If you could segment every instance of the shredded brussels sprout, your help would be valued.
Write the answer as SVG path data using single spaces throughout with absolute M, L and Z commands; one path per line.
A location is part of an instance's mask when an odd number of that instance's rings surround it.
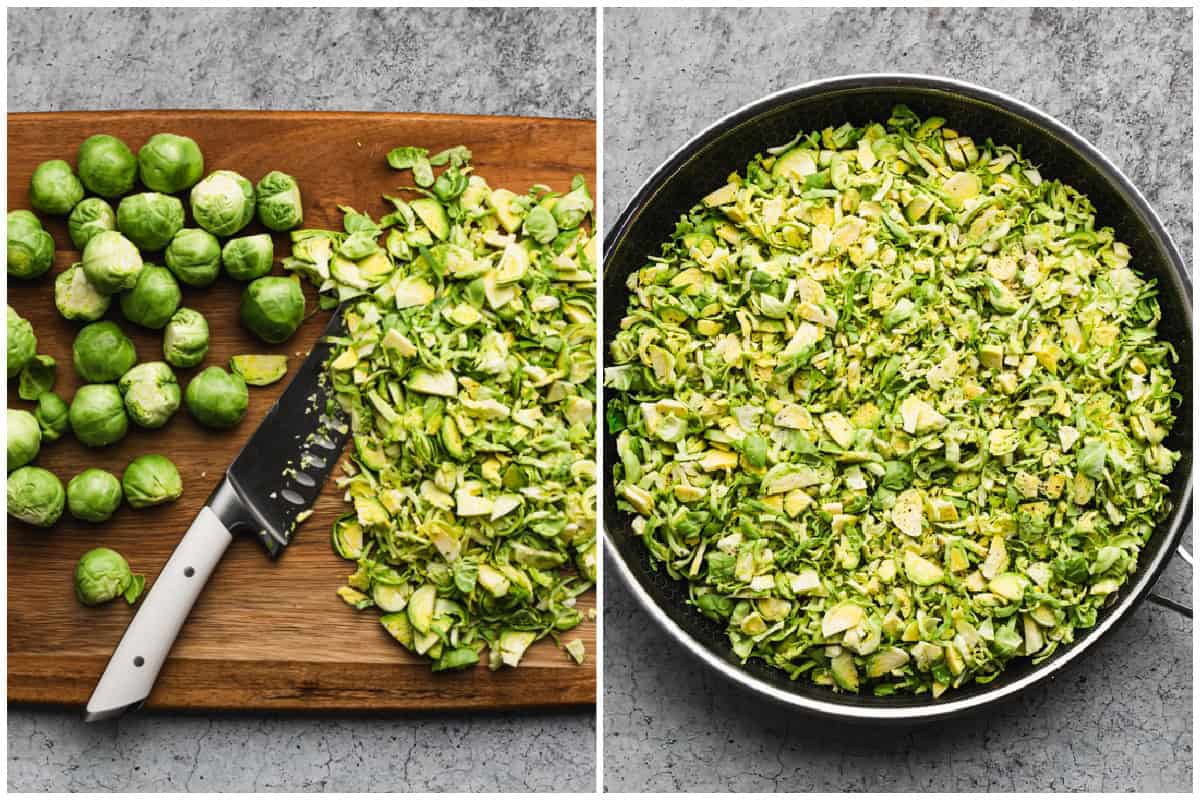
M 583 620 L 575 598 L 593 586 L 596 576 L 595 507 L 595 241 L 590 231 L 593 202 L 581 176 L 563 196 L 537 185 L 523 195 L 490 187 L 470 166 L 470 150 L 460 147 L 431 156 L 422 148 L 396 148 L 388 158 L 395 168 L 414 169 L 417 199 L 387 198 L 396 209 L 379 220 L 344 207 L 344 232 L 302 230 L 292 233 L 293 251 L 284 266 L 312 280 L 321 290 L 323 307 L 346 303 L 347 335 L 335 338 L 330 371 L 336 396 L 351 418 L 355 452 L 338 484 L 355 510 L 337 521 L 332 534 L 335 551 L 358 565 L 338 594 L 355 608 L 378 607 L 384 628 L 407 648 L 432 660 L 434 671 L 471 667 L 487 646 L 489 667 L 516 666 L 533 641 L 572 629 Z M 582 660 L 582 646 L 572 643 L 567 654 Z
M 1162 444 L 1174 421 L 1173 347 L 1155 336 L 1160 313 L 1154 285 L 1130 267 L 1131 251 L 1097 223 L 1090 200 L 1067 185 L 1047 179 L 1012 147 L 977 141 L 898 105 L 887 123 L 810 132 L 756 157 L 682 217 L 672 238 L 629 279 L 629 308 L 610 347 L 608 429 L 616 438 L 615 490 L 655 566 L 690 584 L 690 603 L 726 627 L 732 651 L 838 691 L 941 694 L 951 687 L 993 680 L 1014 657 L 1044 659 L 1095 620 L 1134 569 L 1141 549 L 1169 508 L 1167 477 L 1180 456 Z

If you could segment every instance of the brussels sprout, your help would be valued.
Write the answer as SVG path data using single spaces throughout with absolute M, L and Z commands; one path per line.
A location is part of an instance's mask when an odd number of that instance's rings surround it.
M 578 227 L 593 209 L 594 204 L 583 178 L 578 176 L 572 181 L 572 190 L 564 196 L 556 200 L 552 210 L 554 219 L 559 230 L 570 230 Z
M 533 208 L 525 218 L 522 230 L 523 234 L 542 244 L 549 244 L 558 234 L 558 228 L 554 217 L 548 209 L 540 205 Z
M 140 509 L 170 502 L 179 498 L 183 491 L 182 479 L 175 465 L 167 458 L 161 455 L 151 454 L 137 457 L 126 468 L 122 477 L 122 486 L 126 500 L 134 508 Z
M 236 280 L 250 281 L 270 273 L 273 262 L 273 240 L 269 234 L 259 234 L 231 239 L 226 243 L 222 251 L 221 258 L 228 275 Z
M 126 560 L 117 552 L 108 548 L 96 548 L 83 554 L 77 564 L 74 575 L 75 592 L 78 600 L 86 606 L 97 606 L 121 596 L 131 605 L 137 600 L 144 588 L 144 576 L 133 574 Z
M 111 296 L 99 292 L 88 279 L 81 264 L 77 263 L 58 275 L 55 281 L 55 304 L 60 314 L 68 320 L 90 322 L 98 320 L 106 313 L 111 303 Z
M 193 187 L 190 196 L 193 217 L 198 225 L 213 234 L 220 236 L 231 236 L 241 230 L 253 219 L 255 203 L 254 190 L 250 182 L 238 173 L 226 170 L 218 170 L 209 175 Z
M 44 230 L 40 222 L 33 213 L 25 210 L 18 210 L 7 213 L 7 271 L 10 276 L 23 279 L 32 279 L 44 274 L 53 265 L 54 245 L 52 236 Z
M 182 202 L 176 197 L 159 193 L 147 192 L 128 196 L 121 200 L 117 210 L 117 226 L 120 232 L 142 250 L 155 251 L 164 249 L 184 224 L 184 210 Z
M 37 210 L 52 214 L 67 215 L 84 196 L 84 187 L 65 160 L 52 160 L 41 163 L 32 174 L 30 193 L 31 205 Z
M 68 483 L 66 489 L 66 498 L 67 508 L 71 515 L 79 520 L 96 523 L 106 521 L 117 511 L 123 498 L 121 483 L 115 476 L 104 470 L 96 468 L 89 468 L 73 477 Z
M 189 411 L 201 424 L 218 429 L 229 428 L 238 424 L 245 415 L 248 404 L 248 392 L 246 383 L 241 377 L 227 372 L 218 366 L 211 366 L 198 373 L 188 384 L 185 395 L 185 401 Z
M 138 165 L 142 183 L 151 190 L 166 193 L 176 193 L 192 187 L 203 175 L 204 167 L 203 156 L 196 142 L 188 137 L 167 133 L 160 133 L 151 137 L 138 152 Z
M 65 502 L 65 494 L 62 484 L 54 474 L 42 468 L 34 466 L 25 466 L 8 475 L 6 491 L 8 514 L 22 522 L 41 527 L 50 527 L 61 517 Z
M 249 386 L 266 386 L 274 383 L 283 377 L 287 371 L 287 357 L 283 355 L 234 355 L 230 361 L 230 368 L 233 373 L 243 378 Z
M 6 334 L 7 340 L 7 377 L 10 379 L 17 376 L 20 372 L 35 356 L 37 344 L 37 340 L 30 323 L 22 317 L 9 305 L 8 310 Z
M 220 244 L 215 236 L 200 228 L 184 228 L 175 235 L 165 253 L 165 263 L 181 282 L 194 287 L 207 287 L 217 279 L 220 269 L 222 252 Z
M 280 343 L 291 337 L 303 321 L 306 303 L 304 295 L 296 279 L 282 277 L 263 277 L 255 280 L 248 285 L 243 293 L 239 315 L 246 327 L 263 340 L 270 343 Z
M 109 203 L 99 197 L 89 197 L 77 204 L 71 212 L 68 221 L 68 229 L 70 237 L 76 248 L 82 251 L 93 236 L 104 231 L 114 231 L 118 228 L 116 215 Z
M 116 323 L 111 321 L 100 321 L 84 326 L 77 335 L 73 344 L 73 362 L 76 370 L 83 379 L 90 383 L 104 383 L 116 381 L 136 363 L 137 357 L 133 342 L 124 334 Z
M 259 219 L 264 226 L 272 230 L 283 231 L 295 228 L 301 224 L 303 217 L 301 197 L 298 185 L 293 177 L 278 171 L 272 171 L 262 178 L 256 188 L 256 200 Z
M 44 393 L 53 389 L 56 378 L 56 363 L 55 359 L 47 355 L 38 354 L 22 370 L 19 378 L 18 395 L 23 400 L 35 401 Z
M 132 367 L 119 381 L 118 388 L 124 399 L 126 411 L 133 422 L 143 428 L 161 428 L 179 408 L 181 401 L 181 390 L 172 369 L 165 362 L 148 362 Z
M 162 329 L 179 307 L 182 296 L 181 291 L 175 278 L 167 268 L 147 264 L 140 274 L 133 288 L 121 294 L 120 305 L 123 315 L 130 321 L 151 329 Z
M 11 472 L 27 464 L 35 459 L 40 449 L 41 441 L 40 428 L 34 415 L 26 411 L 9 408 L 7 412 L 7 471 Z
M 43 442 L 51 442 L 56 441 L 69 429 L 69 422 L 68 418 L 69 408 L 66 402 L 54 392 L 45 392 L 38 399 L 34 414 L 39 426 Z
M 172 317 L 164 330 L 163 343 L 163 352 L 165 360 L 174 367 L 185 368 L 194 367 L 202 362 L 207 353 L 209 344 L 209 329 L 206 319 L 197 311 L 187 308 L 180 308 Z
M 80 180 L 89 191 L 104 198 L 115 198 L 130 192 L 137 178 L 138 166 L 133 153 L 121 139 L 110 135 L 98 134 L 88 138 L 80 146 L 77 159 Z
M 124 437 L 128 429 L 128 422 L 122 398 L 116 386 L 112 384 L 87 384 L 78 389 L 70 405 L 68 417 L 72 430 L 81 443 L 90 447 L 99 447 L 111 444 Z
M 94 235 L 87 243 L 83 251 L 82 268 L 92 286 L 101 294 L 110 295 L 132 287 L 143 267 L 143 262 L 137 247 L 120 233 L 115 231 L 104 231 Z

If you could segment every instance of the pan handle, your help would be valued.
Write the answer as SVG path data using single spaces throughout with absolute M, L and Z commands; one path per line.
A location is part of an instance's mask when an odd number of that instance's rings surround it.
M 1193 618 L 1193 611 L 1191 607 L 1153 592 L 1146 596 L 1148 600 L 1160 606 L 1173 610 L 1189 619 Z M 1194 569 L 1193 556 L 1185 546 L 1179 545 L 1175 552 L 1190 568 Z M 1192 506 L 1190 499 L 1183 511 L 1180 523 L 1185 528 L 1191 525 Z

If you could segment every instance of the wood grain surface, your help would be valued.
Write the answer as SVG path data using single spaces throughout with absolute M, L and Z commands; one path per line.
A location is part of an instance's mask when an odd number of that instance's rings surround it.
M 288 550 L 274 563 L 253 539 L 236 539 L 186 623 L 146 705 L 176 709 L 400 710 L 547 707 L 595 702 L 595 622 L 588 621 L 566 637 L 584 639 L 589 659 L 579 667 L 548 638 L 531 648 L 519 669 L 492 673 L 485 667 L 439 675 L 392 640 L 378 623 L 378 610 L 354 611 L 334 594 L 353 566 L 331 552 L 330 523 L 347 508 L 330 481 Z M 595 181 L 595 127 L 592 121 L 337 112 L 166 111 L 8 114 L 8 209 L 27 208 L 29 176 L 40 161 L 61 157 L 74 164 L 78 144 L 93 133 L 121 136 L 135 151 L 156 131 L 191 135 L 203 150 L 206 171 L 232 168 L 254 181 L 274 168 L 296 176 L 303 195 L 306 227 L 341 227 L 340 203 L 379 216 L 391 208 L 380 198 L 411 179 L 387 168 L 384 155 L 395 145 L 420 145 L 433 152 L 461 143 L 471 148 L 477 170 L 493 186 L 522 191 L 537 182 L 565 192 L 574 173 Z M 247 418 L 231 432 L 202 429 L 183 409 L 160 431 L 131 428 L 127 437 L 109 448 L 87 449 L 69 435 L 45 445 L 35 463 L 56 473 L 64 483 L 85 467 L 101 467 L 118 475 L 136 455 L 161 452 L 174 460 L 184 478 L 184 496 L 171 505 L 138 511 L 124 505 L 109 522 L 93 526 L 65 516 L 51 529 L 37 529 L 8 519 L 8 697 L 10 702 L 84 704 L 134 611 L 121 600 L 90 610 L 73 598 L 73 568 L 80 554 L 101 544 L 119 550 L 151 583 L 226 468 L 286 384 L 252 388 Z M 328 319 L 307 286 L 310 316 L 289 343 L 271 347 L 252 337 L 237 321 L 241 285 L 224 276 L 208 290 L 183 287 L 183 305 L 202 311 L 211 325 L 211 349 L 202 366 L 177 372 L 182 386 L 202 368 L 242 353 L 287 353 L 294 371 Z M 56 241 L 55 269 L 35 281 L 8 280 L 8 302 L 33 324 L 40 351 L 58 359 L 56 392 L 69 401 L 80 382 L 71 364 L 71 343 L 80 325 L 61 318 L 53 303 L 53 277 L 77 261 L 63 219 L 38 214 Z M 116 302 L 109 314 L 135 342 L 140 361 L 161 360 L 161 335 L 122 320 Z M 16 397 L 16 380 L 9 381 L 9 407 L 33 407 Z M 276 262 L 288 252 L 286 235 L 276 235 Z M 580 598 L 582 609 L 594 607 L 594 592 Z M 256 221 L 245 233 L 262 231 Z

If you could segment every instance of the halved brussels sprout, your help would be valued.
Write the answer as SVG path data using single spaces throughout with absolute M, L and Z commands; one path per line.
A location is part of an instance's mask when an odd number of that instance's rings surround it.
M 137 178 L 138 166 L 133 153 L 121 139 L 110 135 L 98 134 L 88 138 L 80 146 L 77 159 L 80 181 L 90 192 L 105 198 L 115 198 L 130 192 Z
M 8 211 L 7 220 L 7 271 L 10 276 L 23 279 L 32 279 L 40 276 L 52 267 L 55 248 L 53 239 L 33 213 L 25 210 Z
M 121 200 L 117 210 L 117 229 L 141 250 L 156 251 L 164 249 L 184 225 L 184 211 L 182 202 L 177 197 L 155 192 L 147 192 L 128 196 Z
M 146 265 L 132 288 L 120 295 L 120 305 L 123 315 L 130 321 L 148 328 L 157 330 L 163 328 L 177 311 L 182 298 L 182 293 L 171 271 L 163 267 Z
M 165 362 L 147 362 L 135 366 L 123 375 L 118 384 L 118 388 L 124 399 L 125 407 L 130 419 L 140 427 L 153 429 L 162 427 L 179 408 L 182 396 L 181 389 L 171 368 Z
M 72 431 L 79 441 L 89 447 L 101 447 L 114 443 L 124 437 L 128 429 L 128 422 L 122 398 L 116 386 L 112 384 L 87 384 L 78 389 L 69 407 L 68 417 Z
M 52 214 L 67 215 L 84 196 L 84 187 L 65 160 L 51 160 L 39 164 L 32 175 L 30 191 L 30 202 L 34 209 Z
M 111 304 L 111 296 L 101 293 L 91 284 L 82 268 L 82 264 L 76 263 L 55 278 L 55 304 L 60 314 L 68 320 L 89 322 L 98 320 L 104 316 Z
M 209 175 L 193 187 L 190 195 L 193 218 L 200 227 L 217 236 L 232 236 L 246 226 L 254 218 L 255 204 L 254 189 L 250 182 L 238 173 L 227 170 L 218 170 Z
M 282 231 L 289 230 L 297 227 L 302 223 L 303 215 L 300 191 L 297 183 L 293 177 L 278 171 L 272 171 L 262 178 L 256 188 L 256 203 L 259 218 L 263 225 L 271 230 Z
M 71 212 L 68 219 L 68 229 L 70 237 L 76 248 L 82 251 L 93 236 L 104 231 L 114 231 L 118 228 L 116 215 L 109 203 L 99 197 L 88 197 L 77 204 Z
M 193 367 L 201 363 L 207 353 L 209 345 L 209 329 L 206 319 L 199 312 L 189 308 L 180 308 L 170 319 L 164 331 L 163 342 L 163 350 L 164 358 L 170 365 L 181 368 Z
M 90 383 L 100 383 L 115 382 L 137 362 L 135 346 L 114 321 L 100 321 L 84 326 L 77 335 L 73 344 L 73 362 L 76 370 L 83 379 Z
M 182 283 L 199 288 L 206 287 L 214 283 L 220 272 L 222 250 L 217 238 L 207 231 L 197 228 L 184 228 L 175 235 L 165 253 L 165 261 L 170 270 Z
M 230 368 L 233 373 L 243 378 L 249 386 L 266 386 L 276 382 L 287 374 L 287 357 L 283 355 L 236 355 L 231 358 Z
M 7 514 L 25 523 L 41 527 L 50 527 L 61 517 L 65 503 L 65 494 L 61 481 L 52 473 L 42 468 L 34 466 L 24 466 L 8 474 L 6 488 Z
M 111 295 L 133 286 L 144 265 L 138 248 L 120 233 L 115 231 L 103 231 L 94 235 L 87 243 L 83 252 L 82 268 L 92 286 L 102 294 Z
M 201 179 L 204 169 L 203 156 L 196 142 L 189 137 L 168 133 L 162 133 L 151 136 L 138 152 L 138 164 L 141 180 L 146 187 L 154 191 L 172 194 L 188 189 Z

